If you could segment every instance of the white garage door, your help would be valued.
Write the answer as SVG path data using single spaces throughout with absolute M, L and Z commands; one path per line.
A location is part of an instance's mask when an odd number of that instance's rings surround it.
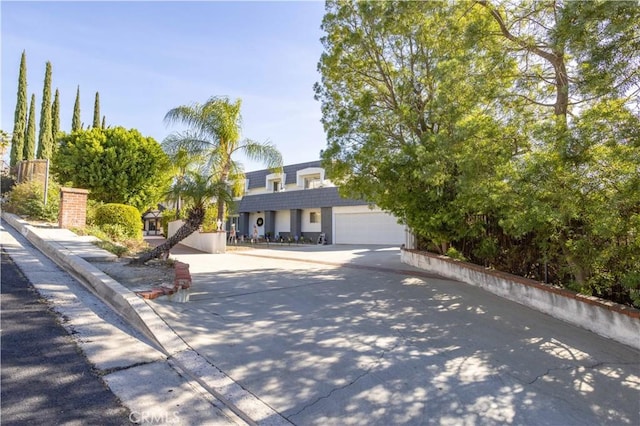
M 392 245 L 400 245 L 404 243 L 405 238 L 404 225 L 398 224 L 396 218 L 386 213 L 378 212 L 368 212 L 366 213 L 337 213 L 334 215 L 335 225 L 335 231 L 334 240 L 335 244 L 369 244 Z

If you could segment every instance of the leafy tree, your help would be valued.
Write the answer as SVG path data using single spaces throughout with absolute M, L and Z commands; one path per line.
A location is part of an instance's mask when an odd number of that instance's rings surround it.
M 106 129 L 106 116 L 103 115 L 102 120 L 101 128 L 104 129 Z
M 262 161 L 269 167 L 277 169 L 282 167 L 282 157 L 279 151 L 269 142 L 261 143 L 248 139 L 241 140 L 241 116 L 240 111 L 241 103 L 239 99 L 232 103 L 227 97 L 212 97 L 203 104 L 182 105 L 169 111 L 165 117 L 165 122 L 170 124 L 179 123 L 186 125 L 189 129 L 180 133 L 173 133 L 163 141 L 164 149 L 171 155 L 183 149 L 192 157 L 200 157 L 205 159 L 207 173 L 222 182 L 231 182 L 231 188 L 227 187 L 224 191 L 217 195 L 218 201 L 218 219 L 224 221 L 227 193 L 240 187 L 244 175 L 242 165 L 233 159 L 235 153 L 242 152 L 249 160 Z M 219 190 L 224 187 L 218 186 Z
M 81 130 L 82 126 L 80 108 L 80 91 L 78 86 L 75 100 L 71 128 L 72 132 L 77 130 Z
M 23 159 L 23 156 L 27 125 L 27 78 L 26 71 L 26 54 L 24 50 L 21 57 L 17 97 L 17 101 L 15 110 L 13 134 L 12 135 L 10 157 L 10 167 L 14 166 Z
M 170 192 L 167 195 L 169 201 L 174 201 L 176 206 L 176 217 L 182 217 L 182 211 L 183 201 L 180 192 L 184 180 L 189 172 L 201 172 L 198 168 L 201 163 L 201 157 L 196 155 L 191 155 L 183 148 L 179 148 L 174 151 L 170 151 L 170 161 L 172 166 L 171 171 L 175 185 L 172 185 Z
M 99 92 L 96 92 L 94 104 L 93 123 L 93 128 L 101 128 L 100 123 L 100 107 Z
M 57 141 L 57 137 L 60 130 L 60 110 L 59 91 L 60 90 L 56 89 L 52 106 L 51 110 L 52 120 L 51 119 L 52 127 L 52 132 L 54 151 Z
M 560 268 L 565 268 L 575 282 L 574 288 L 587 293 L 625 301 L 626 296 L 614 295 L 618 287 L 625 285 L 635 292 L 640 292 L 640 280 L 631 277 L 630 272 L 640 270 L 640 244 L 634 236 L 638 235 L 637 210 L 640 199 L 634 188 L 638 185 L 637 172 L 640 162 L 638 122 L 639 113 L 637 95 L 640 91 L 639 52 L 640 10 L 634 2 L 601 2 L 531 3 L 501 7 L 482 1 L 477 4 L 487 9 L 498 24 L 507 50 L 518 57 L 520 66 L 518 85 L 513 88 L 511 95 L 522 100 L 515 114 L 539 117 L 530 127 L 533 144 L 526 161 L 515 166 L 514 195 L 507 205 L 513 208 L 504 224 L 513 235 L 535 233 L 541 251 L 558 259 Z
M 36 116 L 35 107 L 36 99 L 35 94 L 32 94 L 27 124 L 27 129 L 25 141 L 23 154 L 22 158 L 25 160 L 31 160 L 35 159 L 36 145 Z
M 47 159 L 51 158 L 53 151 L 52 117 L 51 90 L 51 63 L 47 61 L 43 90 L 43 97 L 42 101 L 37 152 L 37 158 L 42 159 Z
M 52 170 L 60 182 L 69 183 L 76 187 L 90 189 L 90 198 L 107 203 L 116 203 L 132 205 L 142 211 L 158 203 L 169 184 L 168 159 L 160 145 L 152 138 L 143 136 L 135 129 L 128 130 L 120 127 L 105 129 L 91 129 L 72 133 L 61 138 L 59 147 L 55 154 Z
M 162 244 L 132 260 L 132 263 L 144 263 L 152 259 L 158 258 L 169 252 L 171 248 L 200 228 L 204 221 L 207 208 L 211 203 L 212 197 L 226 196 L 224 201 L 228 202 L 232 200 L 226 189 L 226 184 L 219 180 L 217 176 L 209 176 L 199 172 L 190 172 L 180 181 L 176 181 L 174 184 L 173 192 L 179 192 L 184 199 L 188 201 L 187 214 L 185 222 L 177 231 Z M 179 189 L 174 187 L 179 186 Z
M 455 253 L 479 263 L 538 278 L 547 263 L 551 281 L 585 292 L 628 303 L 633 298 L 640 303 L 639 181 L 639 55 L 640 9 L 632 2 L 347 2 L 329 1 L 323 22 L 325 51 L 318 64 L 323 80 L 314 88 L 321 103 L 328 144 L 322 155 L 328 173 L 346 195 L 365 198 L 403 219 L 427 248 L 444 253 Z
M 513 129 L 504 129 L 497 117 L 499 105 L 491 100 L 511 85 L 508 75 L 513 69 L 513 64 L 486 34 L 495 30 L 495 25 L 486 14 L 468 14 L 464 3 L 414 2 L 329 2 L 322 26 L 328 35 L 322 39 L 325 49 L 319 64 L 323 82 L 315 87 L 317 99 L 322 102 L 323 122 L 328 138 L 328 146 L 322 154 L 325 167 L 345 195 L 366 199 L 393 213 L 404 221 L 435 250 L 446 254 L 452 242 L 484 233 L 482 223 L 476 217 L 494 212 L 497 208 L 491 201 L 491 192 L 500 188 L 502 179 L 497 168 L 514 154 L 512 146 L 519 137 Z

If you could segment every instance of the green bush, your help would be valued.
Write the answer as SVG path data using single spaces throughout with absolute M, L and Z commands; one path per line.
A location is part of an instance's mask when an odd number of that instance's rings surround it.
M 216 205 L 209 205 L 205 211 L 205 215 L 202 226 L 202 232 L 213 232 L 218 231 L 217 219 L 218 217 L 218 210 Z
M 51 222 L 56 222 L 58 218 L 59 206 L 59 185 L 52 181 L 49 182 L 46 206 L 44 202 L 44 186 L 41 182 L 31 181 L 16 184 L 8 195 L 8 200 L 5 206 L 6 211 L 22 216 L 25 216 L 33 219 Z
M 168 235 L 168 226 L 169 222 L 173 221 L 177 219 L 178 219 L 177 211 L 174 209 L 167 209 L 162 212 L 161 223 L 163 234 L 166 238 Z
M 87 226 L 95 225 L 95 221 L 96 213 L 99 207 L 100 207 L 105 204 L 104 203 L 99 201 L 89 199 L 87 202 L 86 221 Z
M 120 240 L 128 239 L 143 240 L 142 230 L 143 226 L 141 215 L 137 208 L 123 204 L 109 203 L 97 207 L 95 214 L 95 224 L 108 235 L 117 235 Z
M 456 260 L 465 261 L 467 260 L 462 253 L 461 253 L 456 249 L 453 247 L 449 247 L 446 253 L 446 256 Z
M 15 178 L 7 173 L 8 172 L 2 171 L 4 172 L 0 172 L 0 195 L 4 196 L 6 194 L 10 192 L 15 185 L 16 183 Z

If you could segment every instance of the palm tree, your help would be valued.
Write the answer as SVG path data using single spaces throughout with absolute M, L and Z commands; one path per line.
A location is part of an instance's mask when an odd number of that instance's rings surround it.
M 204 160 L 208 173 L 227 185 L 224 189 L 220 187 L 221 192 L 217 196 L 218 220 L 224 221 L 226 204 L 225 195 L 230 192 L 237 194 L 242 185 L 244 174 L 242 165 L 233 159 L 234 155 L 239 152 L 243 153 L 248 160 L 261 162 L 275 171 L 281 171 L 283 163 L 281 153 L 269 142 L 260 143 L 249 139 L 241 139 L 241 127 L 242 121 L 240 112 L 241 100 L 239 99 L 232 103 L 227 97 L 212 97 L 203 104 L 182 105 L 169 111 L 164 119 L 167 124 L 174 124 L 179 123 L 187 126 L 187 131 L 172 134 L 163 141 L 166 152 L 177 152 L 181 148 L 193 156 L 201 156 Z
M 178 147 L 176 151 L 171 151 L 170 147 L 165 147 L 163 142 L 163 149 L 169 156 L 172 167 L 172 173 L 175 184 L 171 188 L 168 194 L 168 201 L 174 201 L 176 206 L 176 214 L 177 218 L 181 218 L 182 202 L 182 198 L 180 192 L 182 184 L 190 170 L 197 170 L 198 165 L 200 162 L 198 158 L 190 155 L 184 148 Z
M 206 209 L 210 204 L 213 197 L 223 197 L 223 201 L 230 201 L 230 194 L 224 192 L 222 187 L 227 188 L 224 184 L 215 178 L 198 172 L 188 171 L 180 181 L 177 180 L 171 190 L 173 192 L 178 192 L 188 205 L 187 212 L 187 217 L 184 224 L 178 229 L 176 233 L 169 238 L 162 244 L 150 251 L 142 254 L 136 258 L 132 259 L 131 264 L 141 264 L 155 258 L 159 258 L 168 253 L 171 248 L 200 228 L 204 221 Z

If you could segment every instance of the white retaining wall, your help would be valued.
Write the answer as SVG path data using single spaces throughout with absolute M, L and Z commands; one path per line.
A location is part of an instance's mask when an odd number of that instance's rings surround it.
M 593 297 L 578 294 L 574 292 L 513 275 L 484 268 L 480 266 L 428 253 L 403 249 L 401 255 L 402 262 L 436 274 L 482 288 L 497 295 L 535 309 L 624 344 L 640 349 L 640 310 Z
M 223 231 L 220 232 L 210 232 L 205 233 L 201 232 L 195 232 L 180 242 L 180 244 L 208 253 L 226 253 L 226 239 L 227 233 Z M 180 220 L 176 220 L 168 223 L 168 238 L 173 235 L 174 235 L 184 222 Z

